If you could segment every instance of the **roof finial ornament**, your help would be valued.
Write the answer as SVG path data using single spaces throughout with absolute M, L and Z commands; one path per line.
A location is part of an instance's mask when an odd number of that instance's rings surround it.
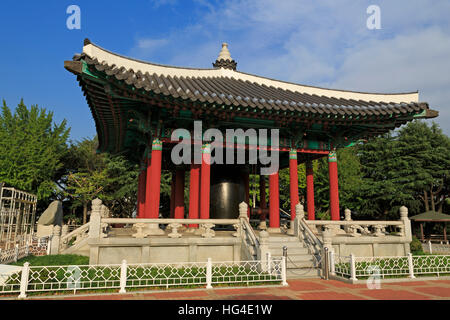
M 236 70 L 237 64 L 231 57 L 230 53 L 228 49 L 228 44 L 226 43 L 222 43 L 222 48 L 216 61 L 213 65 L 216 68 L 223 68 L 227 69 Z

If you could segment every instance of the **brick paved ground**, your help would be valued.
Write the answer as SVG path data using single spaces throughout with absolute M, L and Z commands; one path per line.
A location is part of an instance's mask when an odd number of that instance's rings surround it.
M 353 285 L 333 280 L 309 279 L 311 280 L 289 280 L 289 287 L 258 287 L 229 289 L 231 288 L 222 289 L 218 288 L 209 290 L 203 289 L 188 290 L 184 291 L 156 292 L 146 292 L 122 294 L 105 294 L 50 297 L 32 298 L 36 299 L 92 300 L 187 300 L 191 299 L 198 300 L 443 300 L 441 299 L 450 300 L 450 280 L 444 280 L 396 283 L 387 283 L 381 284 L 381 288 L 377 290 L 370 290 L 364 284 Z

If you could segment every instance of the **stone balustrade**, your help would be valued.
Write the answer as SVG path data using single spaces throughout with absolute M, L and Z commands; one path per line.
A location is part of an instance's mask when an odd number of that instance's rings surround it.
M 411 238 L 410 229 L 410 222 L 407 216 L 407 208 L 403 207 L 400 210 L 402 215 L 399 221 L 355 221 L 351 219 L 351 213 L 349 209 L 345 210 L 345 221 L 333 221 L 311 220 L 306 221 L 307 224 L 314 233 L 319 236 L 326 232 L 330 232 L 332 237 L 384 237 L 389 236 Z M 395 230 L 392 232 L 388 232 L 388 229 Z
M 142 239 L 151 236 L 167 236 L 170 238 L 181 238 L 184 234 L 178 232 L 182 230 L 188 234 L 190 233 L 186 227 L 186 225 L 190 225 L 192 224 L 199 225 L 199 228 L 193 229 L 195 234 L 203 237 L 204 238 L 211 238 L 215 237 L 214 227 L 218 225 L 225 226 L 232 226 L 236 233 L 233 235 L 237 236 L 240 232 L 241 223 L 239 219 L 146 219 L 112 218 L 105 218 L 100 220 L 100 223 L 103 224 L 103 228 L 98 229 L 108 229 L 109 226 L 115 224 L 122 224 L 131 225 L 133 230 L 136 232 L 132 234 L 132 238 Z M 165 228 L 160 228 L 160 226 L 165 226 Z
M 408 209 L 405 207 L 400 207 L 400 219 L 396 221 L 358 221 L 352 220 L 350 209 L 345 211 L 345 221 L 320 221 L 302 220 L 313 233 L 320 240 L 324 247 L 340 255 L 348 255 L 352 253 L 364 256 L 374 256 L 405 255 L 410 253 L 410 243 L 412 240 L 411 223 L 408 217 Z M 387 231 L 391 228 L 391 232 Z

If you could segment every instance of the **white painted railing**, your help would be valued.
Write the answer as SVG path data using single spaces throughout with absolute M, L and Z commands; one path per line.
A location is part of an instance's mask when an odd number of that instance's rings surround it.
M 428 241 L 424 243 L 422 243 L 422 245 L 423 251 L 430 254 L 436 253 L 434 254 L 450 254 L 450 242 L 448 241 L 441 241 L 437 243 L 432 241 Z
M 255 261 L 219 262 L 214 262 L 210 259 L 206 262 L 189 263 L 151 264 L 128 264 L 125 260 L 119 265 L 55 266 L 31 266 L 27 263 L 18 271 L 5 275 L 0 275 L 0 294 L 20 293 L 19 298 L 25 298 L 27 293 L 36 292 L 54 292 L 58 291 L 71 292 L 86 290 L 119 289 L 119 293 L 125 293 L 128 288 L 159 287 L 168 288 L 184 286 L 204 286 L 211 288 L 217 284 L 236 284 L 240 283 L 251 284 L 271 283 L 287 285 L 286 278 L 286 260 L 283 258 L 279 260 L 272 259 L 268 262 Z
M 376 276 L 382 279 L 389 278 L 414 278 L 417 276 L 450 276 L 450 255 L 433 255 L 413 256 L 411 253 L 406 256 L 390 257 L 357 257 L 353 255 L 347 256 L 337 256 L 330 254 L 331 270 L 331 274 L 354 280 Z
M 59 241 L 59 252 L 61 252 L 71 246 L 75 245 L 88 238 L 89 234 L 89 231 L 90 223 L 86 223 L 86 224 L 76 229 L 69 233 L 67 233 L 70 229 L 70 227 L 66 225 L 65 224 L 62 228 L 62 232 L 61 237 Z
M 24 244 L 21 245 L 17 244 L 12 248 L 8 249 L 0 249 L 0 264 L 7 264 L 19 261 L 18 260 L 30 255 L 34 255 L 38 256 L 41 255 L 45 255 L 48 253 L 49 243 L 50 237 L 41 238 L 40 239 L 34 238 L 30 241 L 28 241 Z

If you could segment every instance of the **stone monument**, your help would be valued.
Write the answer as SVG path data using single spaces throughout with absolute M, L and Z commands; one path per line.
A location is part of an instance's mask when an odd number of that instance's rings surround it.
M 41 238 L 42 237 L 46 237 L 52 235 L 54 226 L 62 227 L 63 223 L 63 215 L 62 202 L 58 200 L 54 200 L 48 207 L 44 212 L 39 219 L 37 223 L 37 237 Z

